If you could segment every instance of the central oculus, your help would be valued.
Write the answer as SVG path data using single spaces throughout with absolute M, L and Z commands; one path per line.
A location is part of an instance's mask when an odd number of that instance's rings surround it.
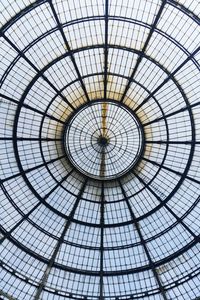
M 132 169 L 138 161 L 142 153 L 144 144 L 144 136 L 141 124 L 136 115 L 126 106 L 116 101 L 93 101 L 85 105 L 75 111 L 66 124 L 64 135 L 64 145 L 67 156 L 73 166 L 80 172 L 88 177 L 100 180 L 109 180 L 118 178 L 122 176 Z

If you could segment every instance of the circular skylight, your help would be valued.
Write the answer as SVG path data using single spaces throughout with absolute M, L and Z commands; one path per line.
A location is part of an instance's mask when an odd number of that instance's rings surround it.
M 9 0 L 0 0 L 1 19 L 0 52 L 0 215 L 1 270 L 0 299 L 29 300 L 134 300 L 197 300 L 200 296 L 199 268 L 200 264 L 199 242 L 200 212 L 199 206 L 200 192 L 200 6 L 199 0 Z
M 90 177 L 102 180 L 108 180 L 115 179 L 127 173 L 136 163 L 139 159 L 144 145 L 142 130 L 141 126 L 133 114 L 124 106 L 118 102 L 103 101 L 99 102 L 90 103 L 85 106 L 73 116 L 72 120 L 68 121 L 66 126 L 65 141 L 67 156 L 77 170 Z

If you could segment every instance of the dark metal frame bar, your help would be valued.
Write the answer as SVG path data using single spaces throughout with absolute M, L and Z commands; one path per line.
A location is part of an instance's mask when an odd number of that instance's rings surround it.
M 60 32 L 64 41 L 65 45 L 67 49 L 72 62 L 74 67 L 77 74 L 77 76 L 81 84 L 83 90 L 86 97 L 88 103 L 90 101 L 86 88 L 81 75 L 74 57 L 74 55 L 66 38 L 66 36 L 64 32 L 63 28 L 59 20 L 59 18 L 53 5 L 52 0 L 48 0 L 49 3 L 51 8 Z
M 12 229 L 8 232 L 6 233 L 2 239 L 0 239 L 0 244 L 7 238 L 9 238 L 14 230 L 18 228 L 18 226 L 20 226 L 24 220 L 27 220 L 28 218 L 42 203 L 40 200 L 28 213 L 23 215 L 22 219 L 16 223 Z M 44 196 L 46 197 L 43 197 L 43 201 L 46 201 L 48 198 L 61 184 L 72 174 L 73 170 L 67 174 L 62 180 L 53 187 L 49 193 Z M 69 219 L 68 220 L 69 222 Z
M 41 281 L 38 287 L 34 300 L 39 300 L 41 294 L 44 288 L 51 270 L 54 264 L 59 251 L 60 247 L 63 242 L 65 235 L 73 219 L 73 217 L 75 213 L 87 183 L 87 179 L 85 179 L 84 183 L 83 183 L 73 207 L 68 219 L 65 224 L 64 228 L 60 237 L 55 248 L 51 257 L 49 261 L 46 269 L 44 273 Z
M 139 67 L 141 61 L 144 56 L 144 52 L 145 53 L 148 46 L 150 40 L 154 32 L 158 22 L 164 9 L 165 5 L 167 2 L 167 0 L 163 0 L 160 7 L 158 12 L 155 18 L 154 22 L 151 27 L 150 31 L 144 45 L 142 51 L 141 49 L 141 53 L 138 58 L 135 66 L 125 89 L 120 101 L 123 102 L 128 91 L 130 87 L 134 77 Z
M 189 62 L 200 50 L 200 46 L 194 51 L 172 72 L 170 74 L 154 91 L 145 99 L 143 101 L 135 110 L 134 112 L 136 113 L 144 104 L 148 102 L 148 100 L 160 90 L 165 84 L 175 76 L 175 74 L 179 72 L 183 66 Z
M 67 103 L 72 110 L 76 109 L 73 106 L 66 98 L 55 86 L 42 72 L 34 65 L 35 64 L 31 62 L 29 58 L 27 58 L 23 51 L 20 50 L 7 36 L 3 33 L 1 33 L 1 35 L 20 56 L 21 57 L 35 70 L 37 74 L 43 78 L 49 85 L 57 94 L 58 95 Z
M 108 13 L 109 7 L 109 0 L 105 0 L 105 37 L 104 54 L 104 98 L 106 101 L 107 97 L 107 93 L 108 75 L 108 23 L 109 19 L 108 17 L 109 11 Z
M 149 262 L 149 264 L 151 268 L 154 275 L 156 281 L 158 285 L 162 296 L 164 300 L 167 300 L 167 298 L 165 290 L 162 284 L 160 279 L 153 261 L 151 257 L 147 246 L 142 234 L 139 224 L 136 220 L 134 213 L 130 204 L 127 197 L 126 193 L 120 180 L 118 180 L 118 182 L 120 186 L 122 192 L 126 203 L 128 207 L 131 217 L 133 221 L 134 227 L 135 227 L 140 239 L 142 245 Z
M 38 0 L 18 14 L 2 29 L 1 34 L 10 45 L 18 52 L 19 56 L 23 58 L 33 67 L 37 74 L 43 78 L 66 103 L 66 99 L 59 90 L 44 76 L 43 71 L 38 70 L 26 56 L 23 51 L 19 50 L 5 35 L 4 30 L 23 15 L 35 7 L 43 3 L 48 2 L 51 7 L 59 29 L 67 47 L 70 56 L 87 99 L 90 102 L 83 80 L 76 64 L 73 54 L 84 49 L 82 48 L 72 51 L 69 46 L 63 30 L 63 26 L 60 22 L 51 0 L 42 1 Z M 47 268 L 44 274 L 43 279 L 39 286 L 35 299 L 39 299 L 41 293 L 45 287 L 46 282 L 48 278 L 49 272 L 52 266 L 56 265 L 55 260 L 60 247 L 63 241 L 65 233 L 73 221 L 73 217 L 88 179 L 87 176 L 83 185 L 78 195 L 73 209 L 68 219 L 51 258 L 47 263 Z M 104 223 L 104 184 L 102 181 L 101 214 L 101 219 L 100 224 L 101 232 L 100 263 L 100 272 L 91 272 L 75 270 L 69 268 L 65 270 L 81 274 L 100 275 L 100 300 L 104 300 L 103 293 L 103 276 L 109 276 L 127 274 L 126 272 L 112 272 L 108 273 L 103 271 L 103 253 L 104 249 L 103 242 L 103 231 L 106 226 Z M 165 288 L 163 287 L 156 269 L 159 264 L 154 264 L 150 256 L 146 242 L 143 237 L 138 222 L 140 218 L 136 219 L 130 205 L 122 184 L 120 180 L 119 181 L 122 191 L 132 217 L 132 223 L 136 228 L 142 244 L 149 261 L 149 266 L 139 269 L 144 270 L 151 269 L 157 282 L 163 297 L 166 300 Z M 135 67 L 127 85 L 121 101 L 123 101 L 138 69 L 140 63 L 145 54 L 150 39 L 155 29 L 164 7 L 167 2 L 186 13 L 191 17 L 191 13 L 182 5 L 173 0 L 164 1 L 162 3 L 141 53 L 140 53 Z M 107 99 L 108 67 L 108 21 L 111 17 L 108 18 L 108 0 L 106 0 L 105 27 L 105 45 L 97 45 L 92 48 L 104 48 L 104 57 L 105 61 L 104 70 L 104 98 Z M 182 249 L 183 252 L 199 242 L 199 237 L 196 236 L 184 222 L 182 218 L 178 218 L 174 212 L 167 205 L 166 201 L 162 201 L 158 195 L 139 177 L 135 174 L 143 185 L 153 194 L 176 219 L 194 238 L 193 242 Z M 145 103 L 159 91 L 170 79 L 174 80 L 174 76 L 189 60 L 193 59 L 200 49 L 199 46 L 179 67 L 166 78 L 164 82 L 155 89 L 144 101 L 137 109 L 136 111 Z M 199 141 L 195 141 L 194 130 L 193 133 L 192 141 L 185 141 L 181 142 L 175 141 L 148 141 L 145 143 L 172 144 L 191 144 L 192 148 L 190 158 L 191 163 L 195 145 L 200 143 Z M 49 115 L 27 105 L 4 95 L 0 94 L 1 97 L 18 105 L 19 103 L 18 117 L 21 107 L 23 106 L 63 124 L 65 123 Z M 29 213 L 25 214 L 19 222 L 7 233 L 6 238 L 11 240 L 25 251 L 26 249 L 10 235 L 23 221 L 27 219 L 34 210 L 43 202 L 39 202 Z M 195 125 L 192 121 L 192 114 L 191 109 L 200 104 L 200 102 L 193 104 L 186 103 L 186 107 L 180 110 L 167 115 L 164 115 L 160 118 L 143 125 L 146 126 L 162 119 L 166 122 L 167 117 L 174 115 L 180 111 L 188 110 L 191 118 L 192 125 Z M 143 159 L 180 176 L 183 180 L 188 179 L 200 184 L 200 182 L 188 176 L 186 171 L 182 174 L 163 165 L 144 158 Z M 23 170 L 21 164 L 19 164 L 21 172 L 11 177 L 13 178 L 20 175 L 24 176 L 28 171 L 38 168 L 42 166 L 46 166 L 54 160 L 51 160 L 28 170 Z M 33 139 L 20 138 L 14 135 L 14 141 L 16 146 L 18 140 L 37 140 Z M 166 260 L 162 260 L 162 263 L 166 262 L 180 254 L 180 251 Z M 46 141 L 55 140 L 60 141 L 60 139 L 45 139 L 39 138 L 40 141 L 44 140 Z M 192 18 L 199 22 L 199 18 L 192 13 Z M 60 182 L 52 189 L 51 193 L 62 183 Z M 128 274 L 137 271 L 137 270 L 128 270 Z M 74 108 L 67 100 L 67 104 L 74 110 Z M 0 139 L 9 140 L 12 138 L 6 137 Z M 12 178 L 5 178 L 1 183 Z M 26 251 L 31 255 L 31 250 Z M 16 120 L 15 125 L 18 125 Z
M 104 256 L 104 212 L 105 206 L 104 187 L 104 183 L 102 180 L 101 193 L 101 201 L 100 212 L 101 216 L 100 219 L 101 233 L 100 250 L 100 296 L 99 300 L 104 300 L 104 295 L 103 297 L 104 292 L 103 287 L 103 278 L 104 270 L 103 272 Z

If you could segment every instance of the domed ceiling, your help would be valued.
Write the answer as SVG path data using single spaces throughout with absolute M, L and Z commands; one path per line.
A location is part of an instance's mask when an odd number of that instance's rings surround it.
M 0 0 L 1 19 L 0 42 L 0 214 L 1 271 L 0 299 L 29 300 L 62 300 L 66 299 L 85 300 L 129 300 L 134 299 L 157 300 L 197 300 L 200 295 L 200 260 L 199 245 L 200 207 L 200 4 L 197 0 L 9 0 Z

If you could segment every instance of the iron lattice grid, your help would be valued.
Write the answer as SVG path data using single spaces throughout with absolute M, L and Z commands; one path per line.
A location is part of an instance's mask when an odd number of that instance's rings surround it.
M 199 244 L 200 126 L 199 116 L 200 110 L 200 32 L 199 25 L 200 6 L 197 0 L 162 1 L 156 0 L 103 0 L 43 0 L 33 1 L 29 0 L 7 1 L 1 0 L 0 62 L 1 76 L 0 106 L 1 174 L 1 294 L 1 299 L 53 299 L 116 300 L 141 299 L 188 300 L 198 298 L 200 293 L 199 268 Z M 132 110 L 140 121 L 145 135 L 144 150 L 137 165 L 122 177 L 111 181 L 95 180 L 80 173 L 70 164 L 63 146 L 63 131 L 69 118 L 81 105 L 103 99 L 122 103 Z

